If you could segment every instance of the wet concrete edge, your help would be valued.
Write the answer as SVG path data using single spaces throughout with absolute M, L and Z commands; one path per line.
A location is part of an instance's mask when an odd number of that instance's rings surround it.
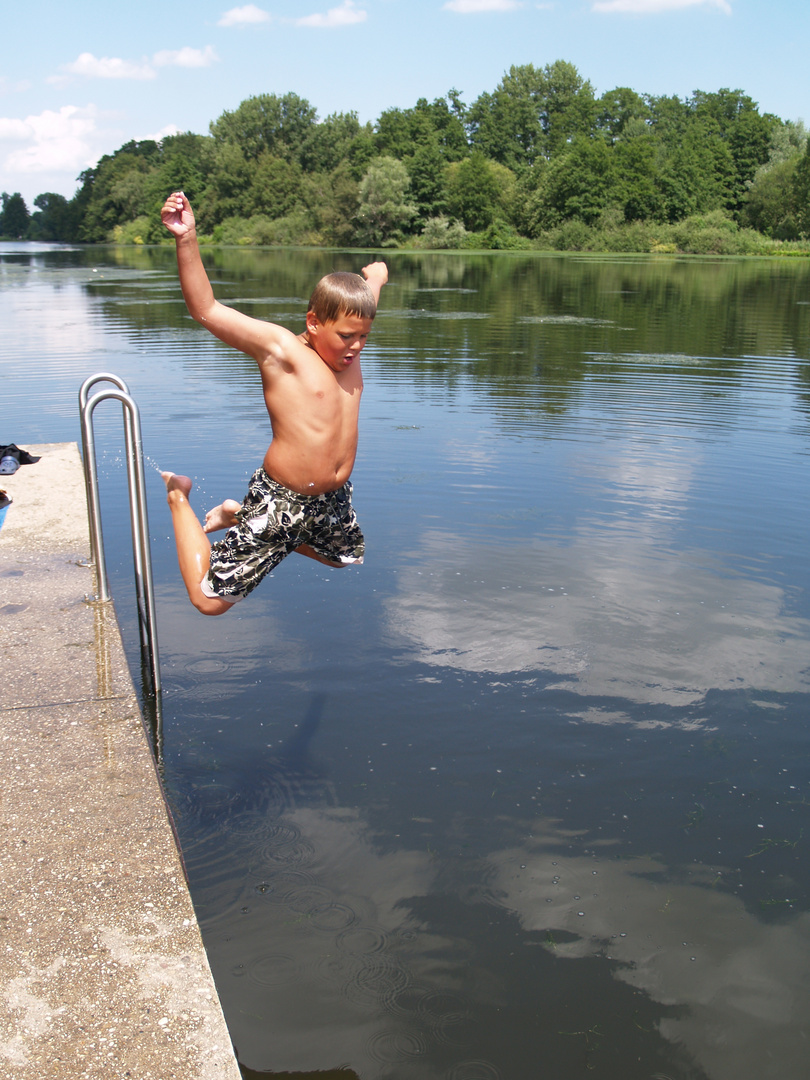
M 47 1077 L 93 1078 L 136 1077 L 140 1080 L 237 1080 L 240 1076 L 203 945 L 111 604 L 86 603 L 93 590 L 83 473 L 75 442 L 23 447 L 42 460 L 0 480 L 13 501 L 0 528 L 0 612 L 2 671 L 0 710 L 0 1075 L 24 1080 Z

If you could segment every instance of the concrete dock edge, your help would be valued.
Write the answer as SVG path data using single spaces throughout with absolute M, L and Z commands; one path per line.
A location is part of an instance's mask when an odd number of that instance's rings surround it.
M 0 480 L 13 501 L 0 530 L 0 643 L 3 664 L 0 721 L 0 1077 L 17 1080 L 121 1078 L 144 1080 L 239 1080 L 240 1075 L 203 945 L 111 604 L 86 603 L 93 590 L 83 473 L 76 443 L 24 446 L 42 460 Z

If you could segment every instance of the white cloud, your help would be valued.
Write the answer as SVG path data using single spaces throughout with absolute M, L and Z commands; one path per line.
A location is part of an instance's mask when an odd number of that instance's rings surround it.
M 149 80 L 156 77 L 156 73 L 146 60 L 138 63 L 118 58 L 96 58 L 92 53 L 86 52 L 80 55 L 76 61 L 63 66 L 62 70 L 69 74 L 93 78 Z
M 199 50 L 188 46 L 176 50 L 163 50 L 156 53 L 151 62 L 145 59 L 140 62 L 135 62 L 119 58 L 108 57 L 98 58 L 88 52 L 82 53 L 75 62 L 62 66 L 61 74 L 49 77 L 48 82 L 52 84 L 63 84 L 70 81 L 69 75 L 87 78 L 145 80 L 151 80 L 157 77 L 156 68 L 171 66 L 186 68 L 198 68 L 209 67 L 220 59 L 211 45 Z
M 7 77 L 0 75 L 0 97 L 10 93 L 15 93 L 24 92 L 30 89 L 32 85 L 31 80 L 22 80 L 12 83 Z
M 140 142 L 145 141 L 150 141 L 161 142 L 164 138 L 178 134 L 180 130 L 175 124 L 168 124 L 156 132 L 143 135 L 136 137 L 136 141 Z
M 271 15 L 253 4 L 249 4 L 244 6 L 231 9 L 225 12 L 218 21 L 217 25 L 224 27 L 247 25 L 270 21 Z
M 487 876 L 487 887 L 503 908 L 516 913 L 524 930 L 546 938 L 543 946 L 559 966 L 589 958 L 592 964 L 604 960 L 606 951 L 614 964 L 613 977 L 668 1008 L 658 1024 L 658 1034 L 692 1062 L 690 1075 L 735 1080 L 740 1077 L 801 1076 L 806 1066 L 805 1020 L 810 1004 L 806 975 L 810 958 L 810 915 L 788 908 L 783 919 L 764 919 L 762 913 L 716 884 L 724 877 L 737 882 L 723 865 L 690 862 L 688 874 L 679 874 L 647 854 L 622 860 L 606 846 L 587 856 L 567 856 L 572 836 L 557 823 L 541 819 L 533 822 L 527 838 L 519 847 L 492 851 L 484 861 L 496 871 Z
M 0 118 L 0 139 L 22 139 L 29 138 L 31 134 L 31 129 L 29 125 L 26 121 L 15 118 Z
M 711 691 L 733 691 L 806 693 L 810 684 L 806 649 L 810 620 L 793 614 L 781 584 L 729 576 L 710 550 L 686 549 L 677 555 L 670 550 L 671 535 L 687 508 L 701 457 L 642 446 L 633 440 L 604 454 L 595 474 L 590 459 L 581 468 L 605 490 L 620 489 L 628 521 L 632 518 L 635 540 L 624 539 L 620 559 L 615 552 L 620 525 L 600 535 L 596 525 L 584 522 L 565 546 L 542 534 L 504 558 L 502 548 L 454 536 L 442 528 L 424 529 L 413 550 L 414 564 L 399 569 L 398 590 L 386 602 L 389 636 L 429 667 L 507 676 L 541 670 L 556 675 L 554 687 L 583 697 L 581 712 L 569 705 L 569 713 L 590 724 L 693 725 L 701 723 L 699 708 Z M 486 473 L 490 445 L 483 439 L 443 445 L 443 461 Z M 682 714 L 649 713 L 626 704 L 690 709 Z M 667 550 L 667 574 L 662 574 L 661 551 Z M 421 575 L 417 567 L 431 566 L 430 576 Z
M 196 49 L 187 46 L 179 50 L 163 50 L 156 53 L 153 58 L 153 64 L 158 67 L 167 66 L 175 66 L 189 68 L 197 68 L 208 67 L 219 60 L 214 48 L 209 45 L 204 50 Z
M 329 28 L 356 24 L 365 21 L 367 17 L 367 12 L 356 8 L 353 0 L 346 0 L 338 7 L 331 9 L 324 14 L 318 13 L 296 19 L 295 24 L 301 26 L 307 26 L 323 28 Z
M 70 172 L 72 176 L 95 163 L 99 156 L 94 145 L 97 128 L 97 113 L 94 107 L 81 108 L 68 105 L 58 111 L 46 110 L 39 115 L 18 119 L 0 118 L 0 139 L 12 139 L 22 141 L 24 145 L 10 152 L 3 163 L 3 172 L 11 173 Z
M 592 10 L 605 13 L 655 14 L 667 11 L 678 10 L 699 5 L 707 5 L 716 7 L 726 14 L 731 15 L 732 11 L 730 3 L 726 0 L 596 0 L 592 5 Z
M 469 14 L 485 12 L 497 12 L 517 10 L 525 5 L 517 0 L 449 0 L 444 5 L 444 9 L 461 14 Z

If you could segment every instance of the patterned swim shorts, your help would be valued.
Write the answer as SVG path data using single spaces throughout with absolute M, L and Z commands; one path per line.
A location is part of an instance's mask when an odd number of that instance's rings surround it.
M 303 543 L 323 557 L 337 564 L 363 563 L 364 540 L 351 503 L 352 484 L 348 482 L 339 490 L 313 496 L 304 496 L 279 484 L 260 467 L 251 478 L 248 492 L 237 515 L 237 523 L 227 530 L 224 538 L 212 545 L 210 569 L 200 585 L 205 595 L 233 602 L 243 599 L 289 554 Z

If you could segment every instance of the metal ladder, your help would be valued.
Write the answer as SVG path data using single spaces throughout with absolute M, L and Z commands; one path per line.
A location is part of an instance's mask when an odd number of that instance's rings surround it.
M 91 599 L 104 603 L 111 599 L 108 581 L 101 523 L 93 418 L 93 410 L 102 400 L 113 399 L 122 402 L 127 462 L 130 510 L 141 654 L 147 661 L 145 667 L 149 676 L 149 692 L 154 696 L 157 722 L 159 727 L 161 685 L 152 575 L 150 543 L 143 466 L 142 441 L 139 410 L 125 382 L 116 375 L 101 372 L 86 379 L 79 392 L 84 474 L 87 494 L 92 560 L 96 569 L 98 595 Z M 99 382 L 112 382 L 117 389 L 103 389 L 89 397 L 90 387 Z

